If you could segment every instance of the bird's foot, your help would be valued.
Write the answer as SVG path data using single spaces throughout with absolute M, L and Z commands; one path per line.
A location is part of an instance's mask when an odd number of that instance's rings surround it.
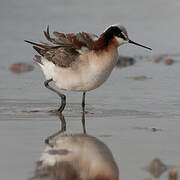
M 95 114 L 92 112 L 86 111 L 82 111 L 82 113 L 87 114 Z
M 51 110 L 47 111 L 52 114 L 50 115 L 59 116 L 60 113 L 58 109 L 54 109 L 56 110 Z

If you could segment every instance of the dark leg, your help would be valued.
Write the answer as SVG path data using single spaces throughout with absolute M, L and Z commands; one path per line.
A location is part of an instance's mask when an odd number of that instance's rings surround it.
M 84 114 L 85 111 L 85 96 L 86 92 L 83 92 L 82 103 L 82 108 Z
M 86 134 L 86 130 L 85 117 L 85 112 L 82 112 L 82 123 L 83 129 L 83 133 Z
M 86 130 L 85 121 L 85 112 L 86 114 L 85 109 L 85 94 L 87 93 L 83 92 L 82 103 L 82 112 L 83 110 L 82 115 L 82 123 L 83 129 L 83 133 L 86 134 Z
M 66 131 L 66 122 L 64 117 L 62 113 L 59 113 L 59 118 L 61 122 L 61 129 L 57 132 L 53 134 L 45 139 L 45 143 L 50 146 L 53 147 L 53 143 L 52 145 L 49 141 L 51 140 L 55 137 L 62 133 L 62 132 Z
M 49 85 L 49 82 L 54 81 L 51 79 L 47 80 L 44 82 L 45 87 L 51 90 L 57 94 L 61 97 L 61 105 L 59 109 L 57 111 L 61 113 L 64 109 L 66 105 L 66 96 L 53 88 Z

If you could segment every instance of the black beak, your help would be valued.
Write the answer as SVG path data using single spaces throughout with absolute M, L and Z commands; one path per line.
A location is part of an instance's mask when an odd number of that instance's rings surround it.
M 131 40 L 128 40 L 129 43 L 134 44 L 138 46 L 140 46 L 147 49 L 152 50 L 151 48 L 144 46 L 135 42 Z

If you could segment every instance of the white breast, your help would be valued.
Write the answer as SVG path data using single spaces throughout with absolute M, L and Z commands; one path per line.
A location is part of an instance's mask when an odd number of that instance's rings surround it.
M 89 69 L 85 71 L 83 71 L 83 76 L 82 78 L 85 85 L 86 83 L 86 87 L 88 91 L 96 88 L 103 84 L 108 78 L 112 71 L 117 61 L 117 52 L 112 53 L 114 54 L 109 54 L 107 53 L 101 56 L 102 55 L 97 56 L 99 55 L 93 56 L 95 55 L 89 55 Z M 86 69 L 85 67 L 84 69 Z
M 61 89 L 75 91 L 89 91 L 94 89 L 98 87 L 106 81 L 113 69 L 117 62 L 118 52 L 116 48 L 112 53 L 104 52 L 106 53 L 101 54 L 97 54 L 93 51 L 85 55 L 81 55 L 80 58 L 72 67 L 68 68 L 55 67 L 54 70 L 53 79 L 56 83 L 57 86 Z

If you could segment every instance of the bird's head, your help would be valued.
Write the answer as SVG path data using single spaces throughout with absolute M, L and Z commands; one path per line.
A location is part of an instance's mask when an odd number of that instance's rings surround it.
M 105 30 L 103 36 L 104 34 L 104 39 L 107 44 L 113 39 L 117 42 L 117 46 L 119 46 L 123 44 L 129 43 L 134 44 L 138 46 L 140 46 L 146 48 L 150 50 L 152 50 L 151 48 L 144 46 L 129 39 L 127 31 L 125 27 L 123 26 L 117 25 L 113 25 L 111 26 Z

